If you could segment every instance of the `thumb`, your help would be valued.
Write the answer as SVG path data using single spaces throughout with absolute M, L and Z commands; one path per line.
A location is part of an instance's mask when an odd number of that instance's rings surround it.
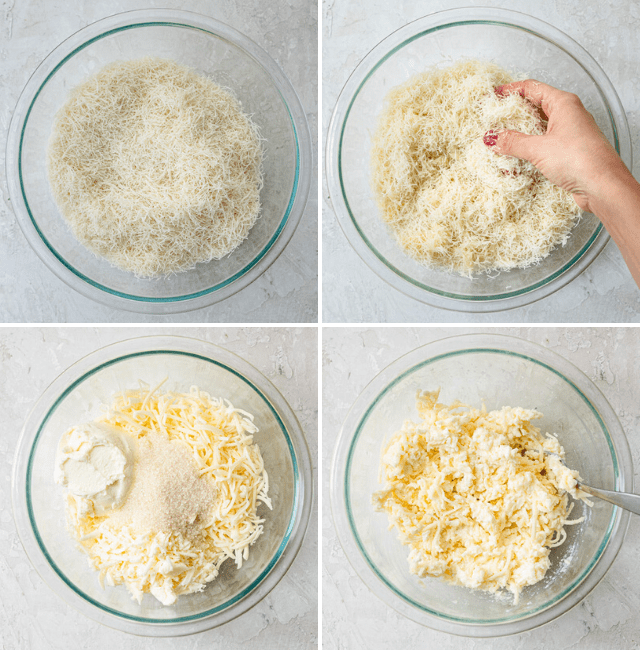
M 488 131 L 483 138 L 485 145 L 493 148 L 498 153 L 528 160 L 530 160 L 533 155 L 537 145 L 536 140 L 539 136 L 525 134 L 517 131 L 504 130 L 499 132 Z

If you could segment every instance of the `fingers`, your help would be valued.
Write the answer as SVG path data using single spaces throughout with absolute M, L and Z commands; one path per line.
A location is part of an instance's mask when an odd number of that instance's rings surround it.
M 494 92 L 499 96 L 504 96 L 516 92 L 536 106 L 542 108 L 545 114 L 550 117 L 556 108 L 560 106 L 570 106 L 570 105 L 582 107 L 580 100 L 577 96 L 571 93 L 563 91 L 546 84 L 533 79 L 526 79 L 528 80 L 514 82 L 496 87 Z
M 538 138 L 544 137 L 525 134 L 515 131 L 504 130 L 496 133 L 491 131 L 487 132 L 483 138 L 485 145 L 493 148 L 495 152 L 502 154 L 525 159 L 530 161 L 534 154 Z
M 509 94 L 516 93 L 527 99 L 536 106 L 540 106 L 545 96 L 549 97 L 555 92 L 559 93 L 562 92 L 548 85 L 533 79 L 526 79 L 528 80 L 514 82 L 496 87 L 495 91 L 497 95 L 504 96 Z

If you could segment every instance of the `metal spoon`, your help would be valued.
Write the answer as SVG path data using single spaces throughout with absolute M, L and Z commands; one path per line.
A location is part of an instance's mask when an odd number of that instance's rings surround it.
M 640 495 L 637 494 L 606 490 L 588 486 L 581 482 L 577 482 L 577 488 L 589 494 L 634 513 L 640 515 Z
M 637 494 L 606 490 L 589 486 L 581 482 L 577 482 L 576 487 L 581 490 L 590 495 L 601 499 L 612 504 L 634 513 L 640 515 L 640 495 Z M 564 465 L 564 460 L 557 453 L 543 450 L 545 454 L 556 456 Z

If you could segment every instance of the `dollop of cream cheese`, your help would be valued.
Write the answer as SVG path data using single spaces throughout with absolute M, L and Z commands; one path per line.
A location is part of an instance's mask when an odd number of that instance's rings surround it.
M 120 507 L 124 502 L 133 480 L 135 457 L 135 441 L 131 436 L 108 424 L 96 422 L 92 422 L 72 427 L 62 435 L 58 448 L 54 478 L 57 483 L 67 488 L 69 493 L 76 497 L 84 514 L 100 516 Z

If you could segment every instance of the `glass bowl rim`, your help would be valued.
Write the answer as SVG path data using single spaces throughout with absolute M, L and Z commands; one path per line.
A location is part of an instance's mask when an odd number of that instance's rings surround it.
M 154 634 L 158 636 L 169 636 L 196 633 L 224 623 L 246 612 L 270 592 L 285 574 L 300 549 L 308 524 L 313 496 L 313 483 L 310 457 L 303 431 L 293 411 L 277 388 L 257 369 L 235 353 L 209 342 L 175 335 L 153 335 L 118 341 L 98 349 L 80 358 L 56 377 L 42 393 L 25 421 L 16 450 L 12 480 L 13 511 L 17 530 L 24 549 L 43 581 L 68 603 L 86 615 L 111 627 L 138 634 Z M 126 360 L 151 356 L 159 354 L 177 354 L 210 363 L 230 372 L 246 384 L 263 402 L 275 418 L 287 444 L 293 468 L 294 496 L 288 521 L 282 539 L 270 560 L 249 585 L 225 602 L 198 614 L 169 619 L 157 619 L 126 614 L 98 602 L 75 585 L 51 558 L 40 535 L 31 504 L 31 483 L 34 454 L 46 423 L 61 403 L 74 389 L 99 371 Z M 145 348 L 135 350 L 139 344 Z
M 593 82 L 606 108 L 613 132 L 616 150 L 630 169 L 632 164 L 631 138 L 626 113 L 617 93 L 603 69 L 583 47 L 564 32 L 544 21 L 524 13 L 496 7 L 461 7 L 432 13 L 402 26 L 389 34 L 365 55 L 351 74 L 340 92 L 330 122 L 326 144 L 325 165 L 330 199 L 339 224 L 351 246 L 372 271 L 393 287 L 411 297 L 433 306 L 449 310 L 487 313 L 521 307 L 550 295 L 575 278 L 595 260 L 611 238 L 600 222 L 584 246 L 567 262 L 547 277 L 529 286 L 486 296 L 479 296 L 467 293 L 455 293 L 429 286 L 404 273 L 382 255 L 365 235 L 353 214 L 346 194 L 342 170 L 342 148 L 345 128 L 354 102 L 367 81 L 388 58 L 408 44 L 425 35 L 448 28 L 469 25 L 498 25 L 524 31 L 551 44 L 565 53 L 581 68 Z
M 598 583 L 606 573 L 620 550 L 629 521 L 629 512 L 614 507 L 605 535 L 589 564 L 556 599 L 521 616 L 480 622 L 441 614 L 417 603 L 389 584 L 367 553 L 353 521 L 349 481 L 354 451 L 362 429 L 378 401 L 397 383 L 426 365 L 443 359 L 470 353 L 487 352 L 519 357 L 538 365 L 558 376 L 574 390 L 597 418 L 608 445 L 613 465 L 616 490 L 631 491 L 633 487 L 633 467 L 627 439 L 614 411 L 600 390 L 582 371 L 560 354 L 531 341 L 503 334 L 464 334 L 437 340 L 420 346 L 404 354 L 382 369 L 362 390 L 347 413 L 340 430 L 333 457 L 330 488 L 332 513 L 335 527 L 345 555 L 356 572 L 374 594 L 398 612 L 427 627 L 461 636 L 494 637 L 524 632 L 549 622 L 579 603 Z
M 147 311 L 151 308 L 152 313 L 175 313 L 199 308 L 227 298 L 257 279 L 279 256 L 292 237 L 302 217 L 309 194 L 311 175 L 311 140 L 305 113 L 295 90 L 278 65 L 267 52 L 239 31 L 216 19 L 193 12 L 160 8 L 125 11 L 98 20 L 80 29 L 58 44 L 39 64 L 22 90 L 11 119 L 6 150 L 6 178 L 14 213 L 22 231 L 30 245 L 47 267 L 72 288 L 97 301 L 134 311 Z M 242 50 L 269 78 L 281 99 L 289 117 L 295 146 L 295 167 L 292 187 L 287 206 L 273 234 L 251 260 L 230 277 L 208 288 L 176 296 L 152 297 L 113 289 L 87 276 L 67 261 L 47 240 L 33 215 L 23 184 L 23 140 L 33 106 L 44 88 L 69 59 L 95 42 L 113 34 L 151 26 L 162 26 L 196 30 L 214 38 L 219 38 Z

